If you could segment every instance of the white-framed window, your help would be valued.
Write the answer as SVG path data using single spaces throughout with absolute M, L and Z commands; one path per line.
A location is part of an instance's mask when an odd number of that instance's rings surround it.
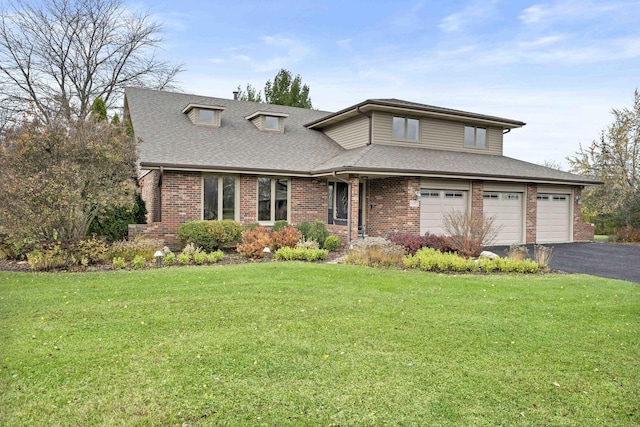
M 419 141 L 419 120 L 405 117 L 398 117 L 394 116 L 392 123 L 392 135 L 394 139 L 412 141 Z
M 499 199 L 500 193 L 492 192 L 484 192 L 483 194 L 483 198 L 486 199 Z
M 420 192 L 420 196 L 426 198 L 440 198 L 440 192 L 436 191 L 426 191 L 424 190 Z
M 238 207 L 237 192 L 238 181 L 236 176 L 224 175 L 203 174 L 203 220 L 220 220 L 225 219 L 234 220 L 238 220 Z
M 520 198 L 520 194 L 518 193 L 503 193 L 503 200 L 519 200 Z
M 464 145 L 471 147 L 486 148 L 487 144 L 487 129 L 483 127 L 470 126 L 466 125 L 464 129 Z
M 537 195 L 537 200 L 541 200 L 546 201 L 550 200 L 550 196 L 545 194 L 543 195 L 539 195 L 541 194 Z
M 279 131 L 280 129 L 280 118 L 275 116 L 270 116 L 268 115 L 264 117 L 264 128 L 267 130 L 274 130 Z
M 288 221 L 288 209 L 290 197 L 290 193 L 289 180 L 285 178 L 278 178 L 258 177 L 258 222 L 272 222 L 283 220 Z
M 461 192 L 445 192 L 445 198 L 450 198 L 448 199 L 455 198 L 463 198 L 463 193 Z

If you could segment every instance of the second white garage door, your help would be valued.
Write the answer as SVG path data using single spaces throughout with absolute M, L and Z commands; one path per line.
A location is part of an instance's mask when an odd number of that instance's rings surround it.
M 565 242 L 570 242 L 570 203 L 571 198 L 570 194 L 539 194 L 537 198 L 537 222 L 536 241 L 540 243 Z
M 495 244 L 502 244 L 523 243 L 523 193 L 511 192 L 489 192 L 485 191 L 483 195 L 483 203 L 485 216 L 494 218 L 494 224 L 500 228 Z
M 453 211 L 467 212 L 467 191 L 435 190 L 421 190 L 420 203 L 420 236 L 428 233 L 438 235 L 443 235 L 447 234 L 445 229 L 443 220 L 446 213 Z

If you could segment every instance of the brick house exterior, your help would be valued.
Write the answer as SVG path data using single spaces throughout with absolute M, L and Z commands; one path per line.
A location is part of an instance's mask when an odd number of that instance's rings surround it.
M 456 206 L 474 216 L 484 215 L 493 208 L 506 229 L 503 240 L 517 243 L 532 243 L 547 239 L 555 241 L 580 241 L 593 239 L 593 226 L 581 222 L 581 188 L 599 183 L 582 177 L 502 156 L 503 130 L 521 127 L 523 122 L 395 100 L 371 100 L 335 113 L 139 89 L 126 89 L 125 114 L 140 140 L 140 191 L 148 210 L 147 224 L 130 225 L 130 238 L 140 235 L 161 239 L 170 246 L 177 247 L 177 228 L 186 221 L 203 219 L 222 219 L 223 211 L 244 225 L 259 223 L 269 226 L 277 219 L 287 219 L 291 224 L 320 220 L 345 243 L 364 234 L 384 237 L 395 231 L 425 234 L 438 224 L 438 213 L 433 207 L 440 203 L 442 214 L 450 206 Z M 206 176 L 216 177 L 211 188 L 205 188 Z M 475 147 L 467 137 L 472 134 L 481 136 Z M 209 115 L 198 116 L 198 111 L 210 111 Z M 266 128 L 270 117 L 273 128 Z

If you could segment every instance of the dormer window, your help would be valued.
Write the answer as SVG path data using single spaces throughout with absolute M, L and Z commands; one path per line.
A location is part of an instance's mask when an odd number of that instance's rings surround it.
M 251 115 L 246 117 L 246 119 L 252 121 L 257 128 L 263 131 L 284 132 L 284 121 L 289 115 L 284 113 L 258 111 Z
M 268 130 L 279 130 L 280 128 L 280 118 L 275 116 L 266 116 L 264 117 L 264 121 L 265 129 Z
M 185 114 L 187 114 L 192 123 L 198 125 L 205 125 L 217 127 L 221 126 L 221 114 L 225 107 L 208 105 L 192 104 L 190 103 L 181 111 Z

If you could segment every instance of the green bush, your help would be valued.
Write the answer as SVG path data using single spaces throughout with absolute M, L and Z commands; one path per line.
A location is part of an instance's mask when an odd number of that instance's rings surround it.
M 530 259 L 518 260 L 506 258 L 498 258 L 494 260 L 484 258 L 476 261 L 463 258 L 453 253 L 443 253 L 431 248 L 423 248 L 417 251 L 415 255 L 408 255 L 403 258 L 403 263 L 406 268 L 420 269 L 424 271 L 435 271 L 444 272 L 448 271 L 457 272 L 467 272 L 482 271 L 486 273 L 490 273 L 494 271 L 498 271 L 506 273 L 534 273 L 538 271 L 539 265 Z
M 120 269 L 124 269 L 126 266 L 126 262 L 124 258 L 120 257 L 114 257 L 112 261 L 112 265 L 116 268 Z
M 131 261 L 138 255 L 142 256 L 147 261 L 153 261 L 155 252 L 163 247 L 163 242 L 159 240 L 146 238 L 138 236 L 130 241 L 126 240 L 113 242 L 108 251 L 108 257 L 111 259 L 115 257 L 122 257 L 127 261 Z
M 133 268 L 138 269 L 140 269 L 144 267 L 147 261 L 144 256 L 140 255 L 136 255 L 133 259 L 132 264 Z
M 58 268 L 66 268 L 78 265 L 87 266 L 102 263 L 106 261 L 107 248 L 106 243 L 103 239 L 92 238 L 74 241 L 63 241 L 41 242 L 34 244 L 32 249 L 27 255 L 27 260 L 32 269 L 40 271 Z
M 325 239 L 324 243 L 323 248 L 329 251 L 335 251 L 340 245 L 340 240 L 337 236 L 331 235 L 330 235 Z
M 207 254 L 204 252 L 197 252 L 193 254 L 193 259 L 195 263 L 195 264 L 200 265 L 204 264 L 207 259 Z
M 273 227 L 272 226 L 272 231 L 278 231 L 289 226 L 288 222 L 284 220 L 278 220 L 280 221 L 275 221 Z
M 105 237 L 108 242 L 112 242 L 126 239 L 128 234 L 128 224 L 142 224 L 146 223 L 146 218 L 147 210 L 144 202 L 140 195 L 135 195 L 135 205 L 131 208 L 120 206 L 109 209 L 95 218 L 89 228 L 89 233 L 95 234 L 99 236 Z
M 185 265 L 189 264 L 191 259 L 191 255 L 187 253 L 181 253 L 177 258 L 179 264 L 184 265 Z
M 279 260 L 290 261 L 298 260 L 303 261 L 310 261 L 325 260 L 328 254 L 328 251 L 324 249 L 316 249 L 301 247 L 292 248 L 290 247 L 285 247 L 278 249 L 275 253 L 275 259 Z
M 309 238 L 311 227 L 311 223 L 308 222 L 308 221 L 304 221 L 302 222 L 296 226 L 296 228 L 302 235 L 305 240 L 309 240 Z
M 71 249 L 74 256 L 82 265 L 91 265 L 104 263 L 107 259 L 108 248 L 106 240 L 100 238 L 92 237 L 93 238 L 80 240 L 75 242 L 71 245 Z
M 171 265 L 175 264 L 176 260 L 176 256 L 175 254 L 171 252 L 164 256 L 164 263 L 167 265 Z
M 221 248 L 226 248 L 233 247 L 240 239 L 243 228 L 239 223 L 230 220 L 212 221 L 206 221 L 194 220 L 181 224 L 178 229 L 178 239 L 183 246 L 191 243 L 197 247 L 201 247 L 206 252 L 215 250 Z
M 224 258 L 224 254 L 222 250 L 216 250 L 218 251 L 213 251 L 208 254 L 207 255 L 207 262 L 210 263 L 216 263 L 223 259 Z

